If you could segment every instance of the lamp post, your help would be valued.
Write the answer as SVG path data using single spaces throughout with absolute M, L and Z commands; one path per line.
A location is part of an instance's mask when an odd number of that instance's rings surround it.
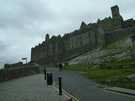
M 21 59 L 24 60 L 25 60 L 27 65 L 27 57 Z

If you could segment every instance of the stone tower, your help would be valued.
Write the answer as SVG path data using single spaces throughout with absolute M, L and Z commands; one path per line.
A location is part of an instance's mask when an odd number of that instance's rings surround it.
M 120 16 L 119 8 L 116 4 L 115 6 L 111 7 L 112 14 L 113 24 L 115 27 L 116 28 L 121 28 L 123 21 L 123 19 L 121 15 Z
M 83 29 L 87 27 L 87 25 L 83 20 L 80 27 L 80 29 Z
M 120 15 L 119 8 L 116 4 L 115 6 L 111 7 L 112 14 L 112 18 L 119 17 Z
M 45 41 L 48 42 L 49 40 L 49 34 L 46 34 Z

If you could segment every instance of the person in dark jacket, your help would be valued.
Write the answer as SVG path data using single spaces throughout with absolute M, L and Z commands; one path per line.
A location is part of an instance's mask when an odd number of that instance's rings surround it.
M 63 66 L 60 62 L 59 67 L 60 72 L 63 68 Z

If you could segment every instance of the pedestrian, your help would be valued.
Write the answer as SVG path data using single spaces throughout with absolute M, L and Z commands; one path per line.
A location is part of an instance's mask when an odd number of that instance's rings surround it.
M 61 71 L 63 68 L 63 66 L 61 62 L 59 65 L 59 70 Z

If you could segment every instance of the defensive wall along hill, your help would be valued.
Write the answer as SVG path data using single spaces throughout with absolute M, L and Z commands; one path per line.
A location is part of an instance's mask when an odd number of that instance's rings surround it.
M 36 46 L 31 49 L 31 62 L 35 62 L 39 64 L 57 64 L 57 63 L 66 61 L 92 50 L 96 49 L 100 49 L 104 48 L 108 45 L 117 41 L 121 40 L 126 39 L 130 40 L 129 43 L 130 44 L 134 42 L 135 38 L 135 20 L 132 19 L 124 20 L 119 11 L 119 7 L 117 5 L 112 7 L 111 6 L 112 16 L 113 17 L 106 17 L 106 18 L 102 20 L 98 19 L 99 20 L 95 23 L 91 23 L 87 24 L 84 22 L 82 22 L 80 28 L 70 33 L 67 33 L 63 36 L 57 35 L 59 36 L 52 36 L 50 39 L 49 34 L 46 35 L 45 40 L 40 44 Z

